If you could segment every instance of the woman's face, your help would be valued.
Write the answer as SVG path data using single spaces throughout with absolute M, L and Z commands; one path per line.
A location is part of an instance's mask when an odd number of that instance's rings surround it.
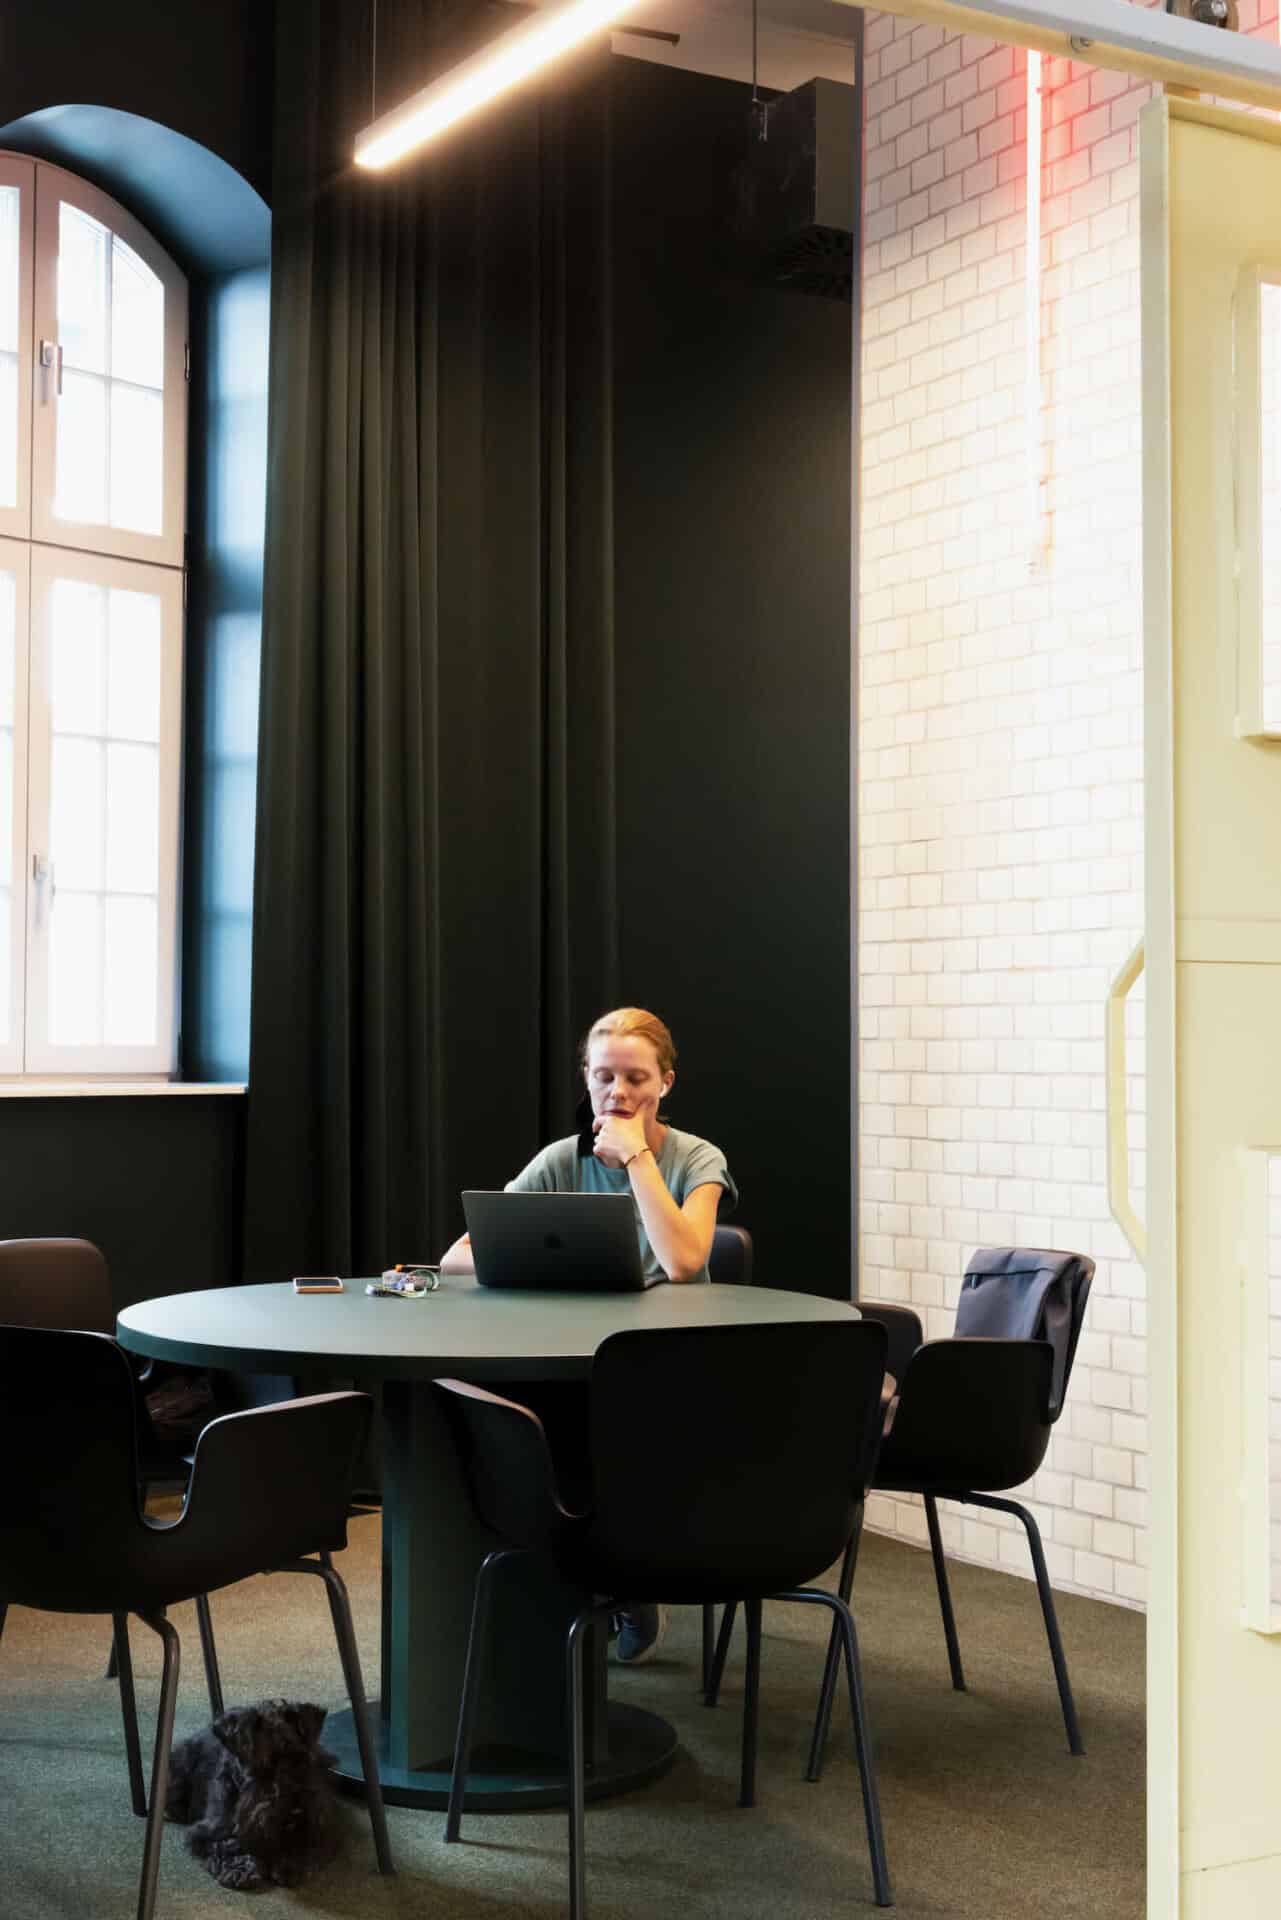
M 651 1041 L 641 1035 L 634 1034 L 622 1036 L 608 1034 L 597 1037 L 591 1044 L 586 1071 L 586 1080 L 594 1115 L 616 1114 L 625 1117 L 635 1116 L 647 1121 L 653 1117 L 661 1100 L 673 1085 L 674 1073 L 660 1071 L 657 1054 Z

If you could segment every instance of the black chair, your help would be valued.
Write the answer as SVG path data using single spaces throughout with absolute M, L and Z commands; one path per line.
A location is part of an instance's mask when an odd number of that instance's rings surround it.
M 1039 1529 L 1031 1512 L 999 1491 L 1023 1485 L 1041 1465 L 1064 1400 L 1094 1272 L 1094 1261 L 1075 1252 L 983 1248 L 974 1254 L 964 1277 L 952 1338 L 922 1344 L 921 1321 L 910 1308 L 861 1300 L 862 1316 L 885 1326 L 889 1342 L 889 1369 L 898 1382 L 898 1394 L 873 1478 L 874 1489 L 923 1495 L 953 1688 L 966 1689 L 937 1510 L 940 1498 L 1010 1513 L 1021 1522 L 1027 1534 L 1070 1750 L 1077 1757 L 1084 1752 Z M 810 1778 L 818 1778 L 836 1680 L 837 1661 L 830 1646 L 811 1754 Z M 850 1540 L 837 1589 L 848 1599 L 857 1555 L 857 1539 Z
M 849 1536 L 878 1440 L 886 1336 L 880 1326 L 853 1321 L 618 1333 L 601 1343 L 591 1375 L 592 1504 L 584 1515 L 565 1510 L 540 1422 L 525 1408 L 461 1381 L 440 1381 L 478 1514 L 505 1544 L 484 1561 L 477 1580 L 445 1838 L 457 1841 L 482 1675 L 493 1573 L 514 1552 L 546 1552 L 585 1596 L 567 1639 L 570 1920 L 585 1914 L 584 1820 L 583 1639 L 621 1600 L 699 1603 L 742 1597 L 749 1629 L 739 1804 L 754 1805 L 762 1602 L 767 1596 L 829 1607 L 845 1657 L 876 1898 L 883 1907 L 892 1903 L 854 1625 L 845 1601 L 804 1585 L 833 1561 Z
M 708 1260 L 709 1279 L 716 1284 L 752 1285 L 753 1281 L 753 1245 L 750 1233 L 742 1227 L 731 1225 L 719 1225 L 715 1228 Z
M 25 1460 L 32 1469 L 12 1479 L 0 1512 L 0 1618 L 15 1603 L 43 1611 L 111 1615 L 118 1654 L 123 1724 L 134 1812 L 147 1819 L 137 1920 L 149 1920 L 154 1908 L 180 1658 L 179 1638 L 165 1610 L 263 1571 L 311 1573 L 324 1581 L 357 1733 L 379 1866 L 393 1871 L 373 1740 L 346 1590 L 330 1555 L 345 1546 L 350 1477 L 369 1417 L 366 1395 L 329 1395 L 218 1418 L 199 1437 L 181 1518 L 166 1525 L 141 1514 L 136 1466 L 136 1411 L 132 1373 L 124 1351 L 103 1334 L 0 1327 L 0 1458 Z M 163 1640 L 163 1670 L 149 1803 L 144 1789 L 127 1621 L 132 1611 Z M 206 1606 L 201 1622 L 212 1711 L 222 1711 L 221 1687 Z
M 100 1332 L 113 1337 L 115 1329 L 115 1308 L 108 1263 L 96 1245 L 82 1238 L 39 1237 L 0 1241 L 0 1325 Z M 184 1486 L 190 1470 L 190 1456 L 165 1443 L 152 1424 L 145 1393 L 152 1377 L 151 1363 L 139 1371 L 129 1361 L 135 1400 L 138 1474 L 142 1489 Z M 104 1677 L 115 1680 L 118 1673 L 118 1653 L 113 1640 Z M 46 1393 L 55 1398 L 60 1390 L 57 1381 L 46 1381 Z M 208 1633 L 207 1616 L 202 1606 L 200 1621 L 202 1636 Z M 4 1610 L 0 1606 L 0 1636 L 3 1632 Z
M 0 1240 L 0 1325 L 90 1331 L 115 1336 L 115 1305 L 107 1260 L 94 1244 L 82 1238 L 46 1237 Z M 138 1452 L 140 1479 L 147 1486 L 180 1485 L 187 1479 L 190 1463 L 179 1447 L 167 1444 L 155 1430 L 146 1407 L 145 1391 L 152 1375 L 150 1364 L 134 1375 L 138 1422 Z M 50 1392 L 57 1391 L 57 1382 L 49 1382 Z

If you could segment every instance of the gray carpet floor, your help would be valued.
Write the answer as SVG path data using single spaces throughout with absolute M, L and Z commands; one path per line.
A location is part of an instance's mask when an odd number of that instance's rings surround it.
M 1139 1919 L 1143 1909 L 1143 1619 L 1135 1613 L 1064 1595 L 1059 1607 L 1087 1754 L 1068 1756 L 1034 1587 L 1013 1577 L 956 1564 L 954 1594 L 970 1692 L 952 1693 L 927 1554 L 871 1536 L 862 1549 L 855 1600 L 877 1744 L 888 1851 L 901 1920 Z M 802 1775 L 825 1630 L 818 1609 L 770 1607 L 765 1624 L 758 1807 L 736 1807 L 742 1664 L 740 1628 L 720 1708 L 709 1712 L 698 1700 L 699 1614 L 680 1608 L 657 1661 L 614 1677 L 616 1695 L 668 1715 L 681 1732 L 677 1762 L 660 1782 L 588 1808 L 587 1861 L 591 1920 L 643 1920 L 673 1913 L 709 1920 L 810 1920 L 875 1914 L 847 1715 L 838 1713 L 825 1779 L 809 1786 Z M 116 1688 L 103 1680 L 108 1624 L 12 1609 L 0 1643 L 0 1917 L 4 1920 L 132 1920 L 143 1828 L 130 1811 Z M 166 1830 L 157 1920 L 224 1920 L 245 1909 L 261 1920 L 312 1915 L 358 1920 L 547 1920 L 566 1911 L 565 1817 L 556 1811 L 469 1818 L 461 1846 L 443 1847 L 441 1813 L 389 1809 L 397 1878 L 377 1878 L 367 1822 L 358 1804 L 345 1802 L 345 1857 L 299 1890 L 247 1896 L 221 1890 L 185 1852 L 180 1828 Z M 278 1576 L 250 1581 L 217 1597 L 215 1614 L 228 1703 L 278 1694 L 342 1705 L 341 1681 L 320 1583 Z M 367 1680 L 376 1691 L 380 1522 L 376 1514 L 355 1520 L 341 1567 L 351 1592 Z M 184 1655 L 178 1736 L 208 1720 L 193 1608 L 175 1609 Z M 155 1710 L 159 1644 L 139 1625 L 133 1632 L 141 1712 Z

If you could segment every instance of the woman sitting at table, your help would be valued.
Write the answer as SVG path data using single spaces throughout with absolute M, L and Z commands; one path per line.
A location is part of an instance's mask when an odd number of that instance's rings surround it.
M 590 1127 L 546 1145 L 506 1187 L 510 1191 L 631 1193 L 645 1275 L 681 1283 L 708 1280 L 707 1262 L 722 1198 L 732 1207 L 739 1197 L 722 1152 L 708 1141 L 674 1128 L 659 1116 L 659 1105 L 674 1085 L 676 1053 L 670 1031 L 658 1017 L 642 1008 L 624 1007 L 604 1014 L 592 1024 L 583 1044 L 582 1061 L 591 1114 Z M 575 1386 L 558 1391 L 547 1386 L 521 1397 L 539 1414 L 564 1481 L 581 1477 L 586 1464 L 586 1395 Z M 616 1655 L 632 1666 L 653 1657 L 666 1626 L 665 1608 L 638 1607 L 623 1614 Z M 462 1235 L 441 1258 L 442 1275 L 474 1272 L 468 1234 Z

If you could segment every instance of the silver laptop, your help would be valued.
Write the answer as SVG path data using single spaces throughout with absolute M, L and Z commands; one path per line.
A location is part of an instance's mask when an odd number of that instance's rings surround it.
M 477 1282 L 484 1287 L 549 1291 L 606 1292 L 640 1291 L 656 1281 L 645 1276 L 640 1257 L 634 1203 L 628 1194 L 473 1191 L 463 1191 L 462 1198 Z

